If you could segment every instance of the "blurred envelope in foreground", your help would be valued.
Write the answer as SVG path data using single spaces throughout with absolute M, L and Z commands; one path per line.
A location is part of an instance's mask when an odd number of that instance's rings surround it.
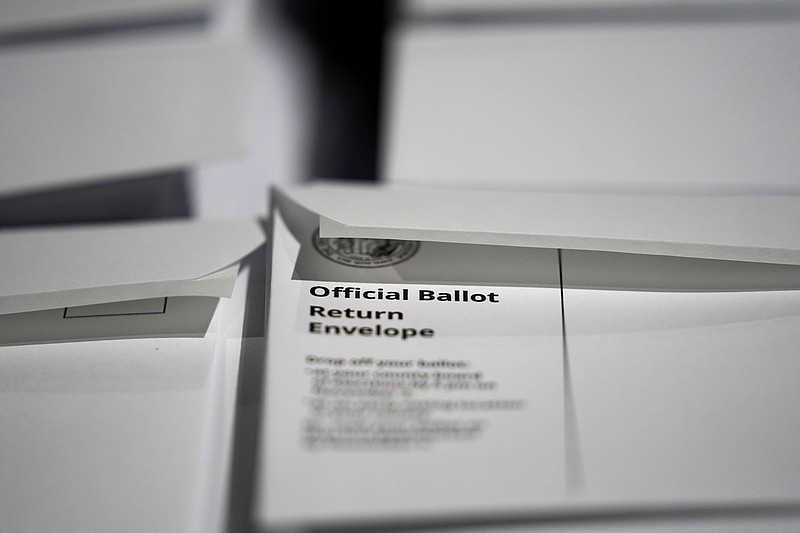
M 138 337 L 159 334 L 203 334 L 219 297 L 229 297 L 237 274 L 239 261 L 264 241 L 263 229 L 256 220 L 229 220 L 224 221 L 183 221 L 83 227 L 12 230 L 0 232 L 0 272 L 0 343 L 7 344 L 116 337 Z

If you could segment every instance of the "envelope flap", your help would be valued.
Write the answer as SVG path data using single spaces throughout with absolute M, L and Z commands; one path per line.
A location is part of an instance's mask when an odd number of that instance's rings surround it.
M 369 237 L 605 251 L 789 264 L 800 264 L 800 194 L 773 194 L 736 191 L 663 192 L 539 192 L 527 190 L 464 190 L 395 185 L 377 187 L 319 185 L 286 190 L 295 201 L 321 215 L 320 235 L 324 237 Z
M 191 282 L 203 287 L 203 292 L 225 292 L 228 286 L 226 270 L 264 241 L 263 229 L 256 220 L 226 220 L 222 221 L 191 221 L 106 225 L 95 227 L 11 230 L 0 232 L 0 302 L 13 302 L 14 310 L 6 309 L 7 305 L 0 305 L 2 312 L 21 312 L 30 308 L 25 299 L 40 302 L 33 307 L 39 308 L 52 299 L 44 295 L 71 295 L 84 302 L 79 293 L 104 288 L 103 297 L 113 299 L 116 292 L 128 299 L 151 297 L 156 293 L 192 293 L 185 286 L 178 290 L 173 284 Z

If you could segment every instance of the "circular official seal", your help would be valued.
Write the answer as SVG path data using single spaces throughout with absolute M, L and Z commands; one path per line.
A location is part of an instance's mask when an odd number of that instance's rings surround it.
M 420 243 L 416 241 L 358 238 L 320 238 L 318 228 L 312 238 L 315 249 L 326 258 L 340 264 L 353 267 L 368 268 L 384 267 L 400 263 L 412 257 L 419 250 Z

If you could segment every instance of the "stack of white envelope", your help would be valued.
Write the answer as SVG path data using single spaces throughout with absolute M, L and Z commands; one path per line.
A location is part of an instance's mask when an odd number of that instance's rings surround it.
M 779 521 L 778 528 L 795 527 L 800 505 L 800 360 L 797 356 L 800 323 L 800 195 L 640 189 L 601 193 L 470 190 L 393 184 L 379 187 L 321 185 L 277 191 L 273 194 L 268 360 L 256 521 L 265 528 L 324 525 L 377 527 L 589 519 L 738 516 L 742 528 L 750 518 Z
M 184 221 L 1 231 L 0 350 L 0 531 L 219 531 L 224 523 L 236 384 L 249 271 L 245 258 L 263 243 L 263 230 L 257 221 Z
M 0 143 L 3 192 L 16 192 L 47 186 L 176 168 L 242 152 L 246 147 L 247 26 L 241 3 L 224 0 L 171 0 L 162 2 L 131 0 L 58 2 L 9 0 L 0 6 L 0 73 L 3 101 L 0 105 Z

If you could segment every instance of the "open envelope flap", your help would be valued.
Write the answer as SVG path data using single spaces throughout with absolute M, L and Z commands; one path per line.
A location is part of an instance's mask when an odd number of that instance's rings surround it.
M 297 202 L 320 214 L 320 236 L 382 238 L 617 252 L 800 265 L 800 194 L 751 194 L 738 192 L 702 193 L 601 193 L 465 190 L 398 185 L 382 186 L 316 186 L 286 189 L 286 193 Z
M 272 217 L 280 217 L 298 245 L 293 274 L 294 279 L 322 281 L 336 281 L 378 283 L 408 283 L 480 285 L 498 285 L 552 287 L 559 287 L 558 257 L 556 250 L 528 247 L 494 246 L 490 249 L 480 244 L 440 242 L 420 242 L 408 240 L 364 239 L 356 245 L 357 238 L 319 239 L 318 234 L 320 219 L 319 214 L 294 201 L 279 190 L 274 190 Z
M 15 313 L 69 306 L 169 296 L 229 296 L 236 274 L 236 263 L 263 242 L 264 234 L 262 225 L 256 220 L 209 220 L 109 225 L 85 228 L 14 230 L 0 232 L 0 313 Z

